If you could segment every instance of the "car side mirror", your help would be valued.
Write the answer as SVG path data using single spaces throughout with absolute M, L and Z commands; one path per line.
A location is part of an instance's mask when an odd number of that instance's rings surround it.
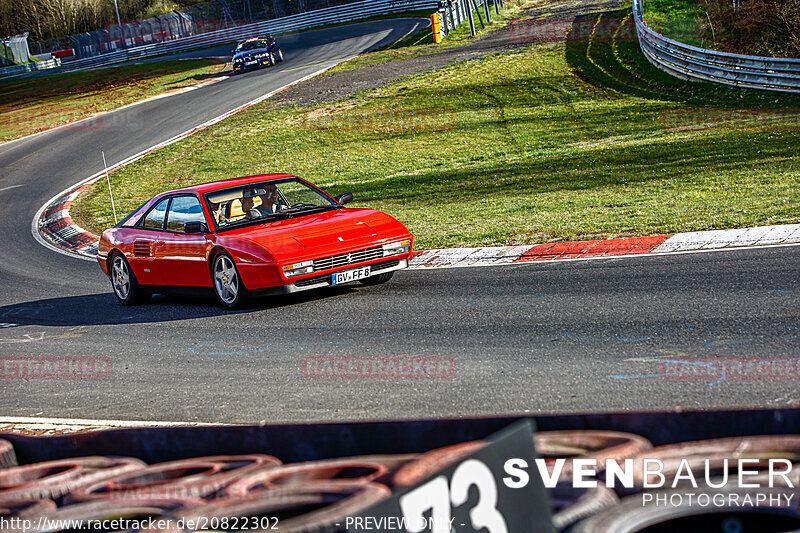
M 202 222 L 187 222 L 184 226 L 184 232 L 187 234 L 202 234 L 208 232 L 208 228 L 206 224 Z
M 337 202 L 343 205 L 352 202 L 354 198 L 352 192 L 346 192 L 339 195 L 334 198 Z

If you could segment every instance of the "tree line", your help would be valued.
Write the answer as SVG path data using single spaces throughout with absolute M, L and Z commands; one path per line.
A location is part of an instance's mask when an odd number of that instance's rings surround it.
M 29 32 L 29 41 L 34 41 L 65 37 L 71 35 L 99 29 L 117 22 L 114 0 L 0 0 L 0 37 L 15 35 Z M 182 6 L 194 4 L 197 0 L 192 1 L 174 0 L 118 0 L 119 14 L 123 21 L 136 19 L 169 12 Z
M 716 44 L 715 48 L 735 53 L 779 57 L 800 57 L 800 0 L 714 0 L 703 0 L 708 18 L 708 31 L 706 36 L 711 38 Z

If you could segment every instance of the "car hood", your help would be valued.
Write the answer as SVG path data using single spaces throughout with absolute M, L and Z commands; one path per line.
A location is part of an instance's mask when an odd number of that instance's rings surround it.
M 264 250 L 276 261 L 299 260 L 322 257 L 382 244 L 390 240 L 401 238 L 410 235 L 405 226 L 389 215 L 376 210 L 347 208 L 319 213 L 247 227 L 220 233 L 220 237 L 243 240 Z
M 270 48 L 260 48 L 234 53 L 233 58 L 234 60 L 241 59 L 245 59 L 256 56 L 256 55 L 268 52 Z

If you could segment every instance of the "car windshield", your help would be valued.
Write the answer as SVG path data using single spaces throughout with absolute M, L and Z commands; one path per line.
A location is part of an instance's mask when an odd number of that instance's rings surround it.
M 217 228 L 223 228 L 259 220 L 267 221 L 305 215 L 317 211 L 342 207 L 326 195 L 296 178 L 289 179 L 250 183 L 243 186 L 207 193 L 205 197 Z
M 243 51 L 247 51 L 262 48 L 266 48 L 268 45 L 267 41 L 263 40 L 259 40 L 255 41 L 251 41 L 239 44 L 236 50 L 238 52 Z

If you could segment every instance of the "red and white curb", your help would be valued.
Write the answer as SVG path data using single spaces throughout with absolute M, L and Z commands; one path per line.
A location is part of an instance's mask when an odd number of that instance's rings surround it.
M 793 245 L 800 244 L 800 224 L 791 224 L 726 230 L 703 231 L 640 237 L 632 237 L 596 240 L 549 243 L 521 246 L 439 249 L 416 252 L 411 262 L 411 268 L 442 268 L 475 267 L 543 261 L 556 261 L 607 258 L 625 255 L 663 254 L 731 249 L 758 246 Z

